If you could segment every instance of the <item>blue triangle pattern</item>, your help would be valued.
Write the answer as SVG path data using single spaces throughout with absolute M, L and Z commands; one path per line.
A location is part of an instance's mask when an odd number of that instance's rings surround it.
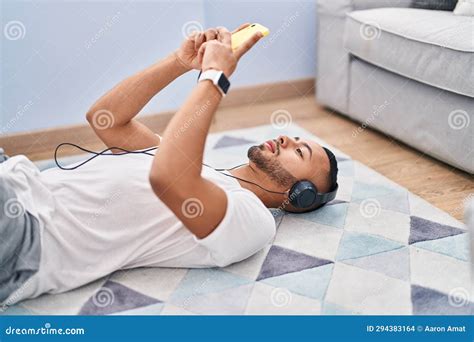
M 397 249 L 358 258 L 344 260 L 344 263 L 368 270 L 384 274 L 388 276 L 406 281 L 409 281 L 410 272 L 409 267 L 409 251 L 407 247 Z
M 223 290 L 224 291 L 215 292 L 193 297 L 187 301 L 187 306 L 183 308 L 194 313 L 208 315 L 214 315 L 218 314 L 231 315 L 239 314 L 240 315 L 244 314 L 245 308 L 249 297 L 253 289 L 253 284 L 248 284 L 237 287 Z
M 464 261 L 468 261 L 469 255 L 468 238 L 468 234 L 464 233 L 435 240 L 431 240 L 418 242 L 413 245 L 415 246 L 441 254 L 453 257 Z
M 193 269 L 189 270 L 178 286 L 171 297 L 171 301 L 177 303 L 175 302 L 189 301 L 189 298 L 214 292 L 216 292 L 250 283 L 252 281 L 236 275 L 216 268 L 211 269 Z
M 338 305 L 328 302 L 324 302 L 323 305 L 321 314 L 324 315 L 353 315 L 357 313 Z
M 367 234 L 345 231 L 341 240 L 337 254 L 336 260 L 341 260 L 357 258 L 400 248 L 403 246 L 402 244 L 386 239 Z
M 339 203 L 335 203 L 331 205 L 323 207 L 317 210 L 308 213 L 298 214 L 298 218 L 301 218 L 309 221 L 339 228 L 343 228 L 345 223 L 347 213 L 349 204 L 345 202 L 341 202 Z
M 263 282 L 273 286 L 285 288 L 297 294 L 320 300 L 324 297 L 331 277 L 334 264 L 332 263 L 321 266 L 296 272 L 281 275 L 263 280 Z
M 407 214 L 409 214 L 409 210 L 408 193 L 406 189 L 394 187 L 385 186 L 378 184 L 372 184 L 356 181 L 354 184 L 352 195 L 352 201 L 359 203 L 367 199 L 375 199 L 379 203 L 381 208 L 396 211 Z
M 4 307 L 2 305 L 0 312 L 0 316 L 14 316 L 33 315 L 37 315 L 39 314 L 30 309 L 28 309 L 24 307 L 20 304 L 16 304 L 16 305 Z
M 361 200 L 369 198 L 375 198 L 395 193 L 402 191 L 396 188 L 389 187 L 379 184 L 374 184 L 366 183 L 358 181 L 355 181 L 353 186 L 352 199 L 355 200 Z
M 255 142 L 243 138 L 239 138 L 230 136 L 224 135 L 217 141 L 213 148 L 214 149 L 224 148 L 227 147 L 241 145 L 254 144 Z

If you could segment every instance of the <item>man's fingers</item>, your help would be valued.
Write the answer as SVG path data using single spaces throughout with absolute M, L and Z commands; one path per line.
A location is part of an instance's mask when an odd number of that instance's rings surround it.
M 237 58 L 238 59 L 239 59 L 249 50 L 264 36 L 261 32 L 257 32 L 254 34 L 240 46 L 235 50 L 235 54 Z
M 211 28 L 205 31 L 205 37 L 206 41 L 208 41 L 213 40 L 217 38 L 217 30 L 213 28 Z
M 197 54 L 199 64 L 202 64 L 203 58 L 207 44 L 208 43 L 203 43 L 200 47 Z
M 199 32 L 195 37 L 194 43 L 196 44 L 194 46 L 195 50 L 198 50 L 204 42 L 205 40 L 205 36 L 203 32 Z
M 197 31 L 192 31 L 191 34 L 187 35 L 186 38 L 186 39 L 191 40 L 195 40 L 196 36 L 201 32 Z
M 218 27 L 218 33 L 219 41 L 227 45 L 230 45 L 231 43 L 231 33 L 224 27 Z
M 232 31 L 232 34 L 237 32 L 249 26 L 251 24 L 249 23 L 245 23 L 241 25 L 236 29 Z
M 218 33 L 216 29 L 212 28 L 210 28 L 203 32 L 198 32 L 193 36 L 192 36 L 194 40 L 194 45 L 195 51 L 199 50 L 201 46 L 204 42 L 213 40 L 218 38 Z

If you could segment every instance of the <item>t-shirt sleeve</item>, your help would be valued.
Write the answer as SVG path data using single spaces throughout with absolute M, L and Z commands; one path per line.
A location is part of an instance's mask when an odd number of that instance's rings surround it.
M 197 242 L 209 250 L 216 265 L 222 267 L 246 259 L 260 250 L 273 240 L 276 230 L 275 221 L 271 213 L 255 195 L 244 191 L 227 191 L 227 207 L 225 215 L 223 219 L 216 229 L 209 235 L 202 239 L 195 238 Z

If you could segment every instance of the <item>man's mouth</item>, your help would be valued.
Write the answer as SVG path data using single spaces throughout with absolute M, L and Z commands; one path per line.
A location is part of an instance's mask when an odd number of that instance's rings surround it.
M 269 140 L 264 143 L 264 144 L 267 148 L 268 149 L 273 153 L 275 153 L 276 148 L 275 144 L 276 143 L 270 140 Z

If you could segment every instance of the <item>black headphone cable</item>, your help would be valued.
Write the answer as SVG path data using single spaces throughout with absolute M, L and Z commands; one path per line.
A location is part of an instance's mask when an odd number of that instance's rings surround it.
M 89 162 L 99 156 L 119 156 L 127 154 L 144 154 L 155 157 L 153 156 L 155 155 L 149 152 L 159 148 L 157 147 L 153 147 L 142 150 L 132 151 L 128 150 L 118 147 L 110 147 L 99 152 L 93 151 L 82 147 L 78 145 L 73 143 L 69 143 L 65 142 L 58 145 L 54 152 L 54 159 L 56 166 L 62 170 L 72 171 L 78 168 Z M 76 148 L 82 151 L 94 155 L 77 165 L 70 167 L 65 167 L 59 164 L 57 155 L 58 151 L 62 146 L 71 146 Z M 263 190 L 270 193 L 287 195 L 287 192 L 280 192 L 269 190 L 263 187 L 256 183 L 241 178 L 230 174 L 224 173 L 224 171 L 230 171 L 245 165 L 247 165 L 246 163 L 238 165 L 228 169 L 220 168 L 215 168 L 207 164 L 203 163 L 201 164 L 212 169 L 222 174 L 222 175 L 236 179 L 246 183 L 254 185 Z M 111 150 L 118 150 L 122 152 L 116 153 L 112 153 Z

